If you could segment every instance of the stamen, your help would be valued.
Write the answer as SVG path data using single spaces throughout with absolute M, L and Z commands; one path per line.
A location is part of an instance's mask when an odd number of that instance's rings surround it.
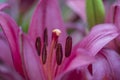
M 57 45 L 56 52 L 56 57 L 57 63 L 59 66 L 62 62 L 63 55 L 62 46 L 59 42 Z
M 48 45 L 48 34 L 47 27 L 44 31 L 43 38 L 44 44 Z
M 47 53 L 46 44 L 44 44 L 42 51 L 42 61 L 44 65 L 46 63 Z
M 35 46 L 38 54 L 40 57 L 41 47 L 41 39 L 42 38 L 38 37 L 36 39 Z
M 66 40 L 65 49 L 65 57 L 69 57 L 71 53 L 72 47 L 72 37 L 70 36 L 68 36 Z

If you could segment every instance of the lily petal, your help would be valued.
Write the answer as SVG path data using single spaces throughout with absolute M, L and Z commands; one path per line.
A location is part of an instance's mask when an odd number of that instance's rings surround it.
M 117 30 L 115 26 L 111 24 L 99 24 L 101 25 L 96 25 L 91 31 L 88 36 L 86 36 L 80 43 L 79 41 L 79 45 L 78 43 L 74 49 L 76 49 L 74 50 L 81 48 L 83 48 L 89 51 L 91 54 L 88 54 L 94 56 L 95 55 L 107 44 L 112 40 L 114 39 L 119 35 Z
M 17 25 L 13 19 L 8 15 L 2 12 L 0 12 L 0 24 L 3 31 L 8 41 L 10 48 L 12 52 L 12 54 L 11 54 L 13 59 L 14 65 L 17 71 L 21 74 L 23 73 L 22 67 L 21 64 L 22 64 L 20 56 L 19 45 L 19 41 L 18 43 L 19 39 L 19 29 Z
M 23 67 L 25 68 L 25 72 L 28 77 L 29 80 L 45 80 L 42 69 L 39 58 L 37 55 L 37 53 L 33 46 L 30 42 L 30 39 L 26 38 L 28 37 L 24 35 L 22 35 L 22 43 L 23 49 L 22 47 L 23 51 L 22 55 L 23 61 Z
M 29 33 L 32 39 L 35 41 L 36 37 L 40 37 L 43 38 L 43 33 L 45 28 L 49 29 L 48 30 L 48 38 L 50 43 L 51 40 L 52 30 L 57 28 L 61 30 L 62 32 L 61 37 L 60 35 L 60 40 L 62 43 L 64 39 L 65 41 L 66 36 L 65 38 L 66 33 L 65 32 L 65 28 L 63 24 L 62 17 L 60 13 L 60 9 L 58 5 L 58 1 L 56 0 L 40 0 L 36 9 L 33 15 L 29 30 Z
M 105 56 L 110 66 L 113 70 L 111 71 L 113 71 L 113 75 L 115 78 L 113 79 L 118 80 L 120 79 L 120 78 L 118 74 L 120 74 L 120 70 L 119 69 L 120 65 L 119 61 L 120 63 L 120 58 L 119 54 L 114 51 L 115 50 L 107 49 L 103 49 L 103 53 Z
M 69 58 L 69 59 L 64 60 L 67 62 L 64 62 L 64 69 L 63 70 L 69 71 L 81 66 L 87 65 L 93 62 L 94 60 L 94 58 L 88 55 L 87 56 L 88 52 L 83 49 L 79 49 L 78 51 L 74 51 L 74 55 L 73 53 Z
M 110 80 L 120 80 L 119 73 L 120 75 L 120 68 L 119 70 L 120 65 L 119 61 L 120 63 L 120 56 L 117 54 L 119 53 L 117 53 L 113 50 L 105 48 L 106 49 L 101 50 L 100 53 L 96 56 L 96 60 L 97 59 L 95 63 L 93 63 L 93 79 L 97 80 L 101 80 L 105 79 Z
M 108 80 L 112 80 L 110 79 L 111 77 L 109 75 L 110 71 L 109 66 L 107 62 L 103 57 L 104 56 L 99 55 L 96 57 L 97 61 L 96 59 L 95 64 L 94 62 L 92 66 L 93 72 L 93 79 L 98 80 L 105 80 L 103 79 Z M 108 76 L 109 76 L 109 77 L 108 78 Z

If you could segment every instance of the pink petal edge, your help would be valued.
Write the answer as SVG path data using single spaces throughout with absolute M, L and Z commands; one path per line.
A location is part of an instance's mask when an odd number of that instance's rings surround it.
M 11 51 L 12 55 L 11 53 L 13 61 L 13 62 L 16 69 L 19 73 L 23 75 L 23 72 L 21 64 L 22 64 L 20 55 L 19 40 L 19 29 L 17 25 L 13 19 L 8 15 L 2 12 L 0 12 L 0 24 L 3 31 L 8 41 Z
M 112 24 L 100 24 L 98 25 L 97 25 L 94 27 L 93 28 L 89 34 L 81 41 L 79 42 L 73 50 L 76 51 L 80 49 L 78 48 L 82 48 L 87 50 L 92 54 L 88 54 L 94 56 L 95 55 L 107 44 L 118 36 L 119 34 L 117 29 L 116 26 L 115 26 Z

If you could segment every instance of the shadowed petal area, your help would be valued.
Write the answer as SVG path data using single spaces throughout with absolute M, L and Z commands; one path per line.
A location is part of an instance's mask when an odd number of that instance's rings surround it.
M 80 69 L 76 69 L 69 72 L 63 75 L 62 78 L 58 79 L 61 80 L 91 80 L 89 77 L 89 73 L 86 69 L 85 70 L 86 66 L 82 66 Z M 85 68 L 84 69 L 84 67 L 85 67 Z
M 88 55 L 87 56 L 88 52 L 82 49 L 78 51 L 73 51 L 76 52 L 69 57 L 71 58 L 66 59 L 63 63 L 62 67 L 60 69 L 60 75 L 56 78 L 59 80 L 61 80 L 62 77 L 66 77 L 63 75 L 67 74 L 71 75 L 72 73 L 70 72 L 73 72 L 77 70 L 78 70 L 78 74 L 79 72 L 81 73 L 77 75 L 82 75 L 82 74 L 79 69 L 81 69 L 83 66 L 86 67 L 93 62 L 94 62 L 94 58 Z M 72 77 L 76 76 L 74 75 L 73 76 L 69 76 L 73 79 Z M 71 79 L 69 78 L 67 78 L 67 80 Z M 78 77 L 78 76 L 75 77 L 79 78 Z
M 120 75 L 120 68 L 119 70 L 120 66 L 120 62 L 119 64 L 120 60 L 120 56 L 118 55 L 119 54 L 114 51 L 115 50 L 107 49 L 106 48 L 100 51 L 100 52 L 96 57 L 96 61 L 97 62 L 93 63 L 93 79 L 98 80 L 104 80 L 102 79 L 107 80 L 120 80 L 119 73 Z
M 25 72 L 28 77 L 29 80 L 45 80 L 45 77 L 44 77 L 42 68 L 40 62 L 39 57 L 38 57 L 36 52 L 33 46 L 30 42 L 30 38 L 29 40 L 25 35 L 22 35 L 22 41 L 23 49 L 22 47 L 23 51 L 22 55 L 23 61 L 23 67 L 25 68 Z
M 110 24 L 99 24 L 101 25 L 96 25 L 91 31 L 88 35 L 89 36 L 87 36 L 79 43 L 78 43 L 74 49 L 74 50 L 78 51 L 76 49 L 80 50 L 79 49 L 79 48 L 83 48 L 89 51 L 90 52 L 89 55 L 96 55 L 97 53 L 98 51 L 99 53 L 99 49 L 100 50 L 107 44 L 118 36 L 118 32 L 116 27 L 114 25 Z
M 58 2 L 57 0 L 40 0 L 36 9 L 33 15 L 29 30 L 29 33 L 31 37 L 34 41 L 35 42 L 36 37 L 41 36 L 39 37 L 43 38 L 43 33 L 45 28 L 49 29 L 48 30 L 48 39 L 50 40 L 48 40 L 50 43 L 51 39 L 52 30 L 56 28 L 60 29 L 62 32 L 61 37 L 60 35 L 60 40 L 62 43 L 64 39 L 65 40 L 66 37 L 64 36 L 66 35 L 65 31 L 64 27 L 65 28 L 63 25 L 62 16 L 61 16 L 59 7 Z
M 18 43 L 19 39 L 19 29 L 17 25 L 13 19 L 8 15 L 2 12 L 0 12 L 0 24 L 3 31 L 8 41 L 10 48 L 12 52 L 11 56 L 12 55 L 14 65 L 17 71 L 22 74 L 23 72 L 21 64 L 22 64 L 21 61 L 19 47 L 19 41 Z
M 25 80 L 13 69 L 12 69 L 4 64 L 1 64 L 0 62 L 0 80 Z

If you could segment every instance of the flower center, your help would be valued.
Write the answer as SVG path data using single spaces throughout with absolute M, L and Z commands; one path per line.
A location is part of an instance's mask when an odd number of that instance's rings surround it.
M 38 55 L 39 57 L 40 55 L 40 60 L 43 65 L 44 72 L 46 77 L 48 80 L 52 80 L 56 74 L 58 69 L 58 65 L 59 67 L 62 63 L 62 61 L 66 56 L 66 58 L 70 56 L 72 47 L 72 39 L 69 35 L 66 39 L 65 46 L 65 50 L 63 53 L 63 48 L 62 46 L 63 42 L 62 44 L 58 42 L 58 39 L 61 33 L 62 32 L 58 29 L 54 29 L 52 32 L 52 39 L 50 43 L 50 45 L 48 45 L 48 33 L 47 29 L 45 29 L 43 35 L 43 44 L 41 38 L 39 37 L 36 38 L 35 45 Z M 62 54 L 64 53 L 65 55 Z

